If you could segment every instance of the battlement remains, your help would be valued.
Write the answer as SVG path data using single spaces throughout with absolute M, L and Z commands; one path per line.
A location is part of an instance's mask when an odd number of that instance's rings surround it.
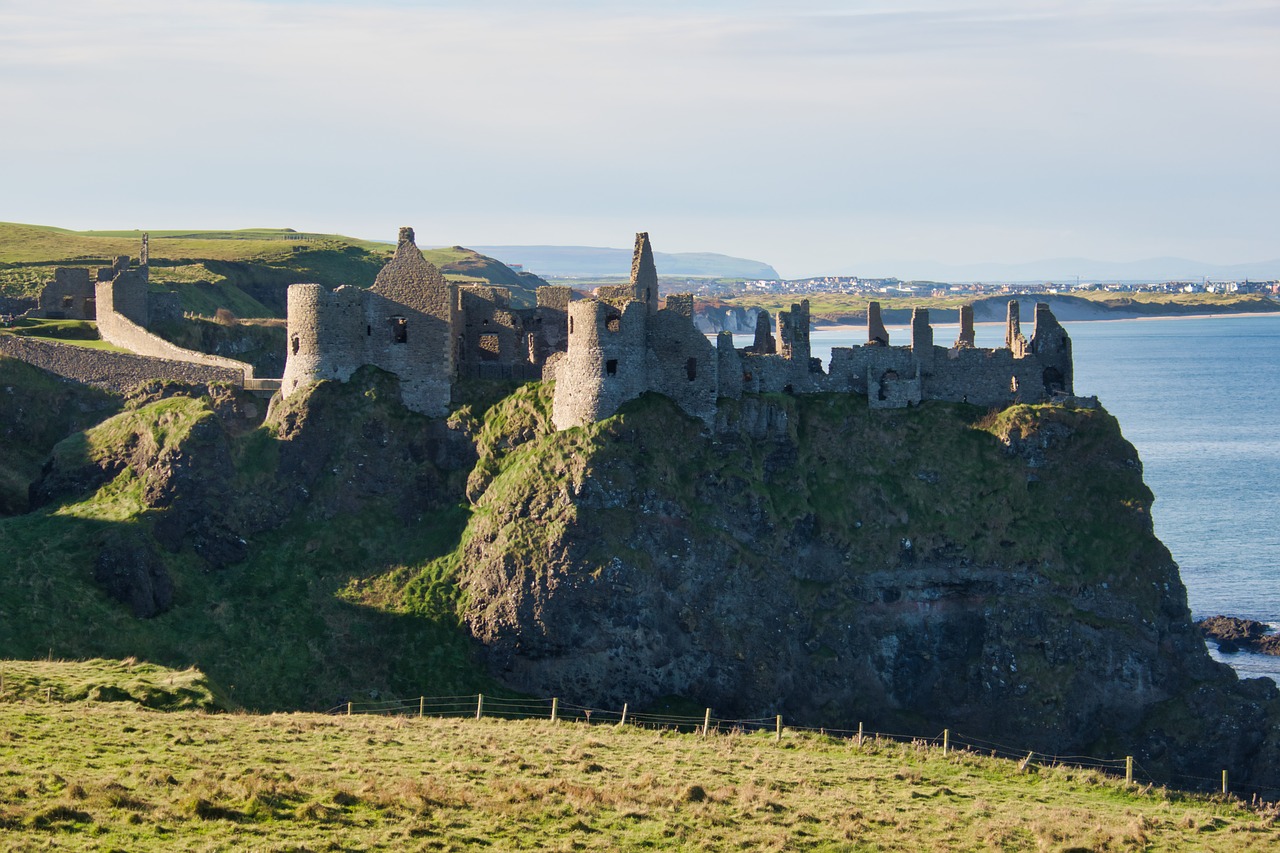
M 899 408 L 934 399 L 998 407 L 1017 402 L 1042 402 L 1073 393 L 1070 338 L 1045 304 L 1036 306 L 1036 328 L 1029 342 L 1021 333 L 1017 303 L 1010 303 L 1004 349 L 976 348 L 971 307 L 960 312 L 960 333 L 953 347 L 936 346 L 927 308 L 913 310 L 910 346 L 892 346 L 877 301 L 868 304 L 867 345 L 834 349 L 828 370 L 811 356 L 809 303 L 804 300 L 777 314 L 775 339 L 767 312 L 760 312 L 752 345 L 738 349 L 730 333 L 719 333 L 714 346 L 693 328 L 691 295 L 669 295 L 662 311 L 654 310 L 642 283 L 656 280 L 648 234 L 638 233 L 630 284 L 597 289 L 595 298 L 570 306 L 567 354 L 555 364 L 554 421 L 559 430 L 590 423 L 612 415 L 625 402 L 651 391 L 668 395 L 690 415 L 714 424 L 718 397 L 739 398 L 745 393 L 855 393 L 867 396 L 872 408 Z

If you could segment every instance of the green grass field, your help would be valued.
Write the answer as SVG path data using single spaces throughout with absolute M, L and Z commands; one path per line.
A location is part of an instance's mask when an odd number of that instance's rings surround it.
M 1021 768 L 1017 762 L 915 743 L 868 739 L 864 743 L 787 730 L 778 742 L 771 732 L 698 734 L 584 723 L 304 714 L 249 715 L 151 711 L 127 702 L 50 702 L 28 699 L 0 703 L 0 824 L 7 849 L 110 850 L 655 850 L 1033 850 L 1234 851 L 1273 849 L 1280 841 L 1274 810 L 1251 811 L 1235 800 L 1188 795 L 1147 786 L 1127 788 L 1119 778 L 1066 766 Z

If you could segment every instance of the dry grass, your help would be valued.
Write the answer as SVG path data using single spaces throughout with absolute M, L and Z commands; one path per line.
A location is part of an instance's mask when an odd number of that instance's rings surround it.
M 582 724 L 305 715 L 245 715 L 163 714 L 119 707 L 28 704 L 0 706 L 0 821 L 8 849 L 466 850 L 470 849 L 951 850 L 957 849 L 1212 850 L 1262 849 L 1280 843 L 1273 815 L 1248 811 L 1233 803 L 1153 791 L 1125 791 L 1116 779 L 1062 767 L 1020 774 L 1015 763 L 966 754 L 943 755 L 909 745 L 870 742 L 860 749 L 847 742 L 788 734 L 780 745 L 764 735 L 697 736 Z

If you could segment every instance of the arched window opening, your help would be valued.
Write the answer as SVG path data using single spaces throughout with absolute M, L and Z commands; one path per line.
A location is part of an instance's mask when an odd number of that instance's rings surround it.
M 887 370 L 882 375 L 878 384 L 878 400 L 883 401 L 887 400 L 890 383 L 898 380 L 899 376 L 895 370 Z
M 1052 395 L 1056 393 L 1061 393 L 1065 391 L 1065 384 L 1064 377 L 1061 371 L 1055 367 L 1051 366 L 1044 370 L 1043 378 L 1044 390 L 1047 395 Z
M 606 361 L 606 375 L 611 376 L 615 376 L 617 372 L 618 363 L 617 359 L 611 359 Z
M 610 315 L 606 320 L 606 330 L 612 333 L 616 333 L 620 331 L 620 315 Z

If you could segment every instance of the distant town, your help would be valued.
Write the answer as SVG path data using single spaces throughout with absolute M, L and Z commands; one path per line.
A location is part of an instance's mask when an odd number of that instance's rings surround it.
M 885 297 L 977 297 L 1002 294 L 1066 294 L 1092 292 L 1206 293 L 1280 295 L 1280 280 L 1252 281 L 1227 281 L 1206 279 L 1153 282 L 1139 281 L 989 282 L 951 283 L 931 281 L 905 281 L 894 278 L 862 278 L 854 276 L 827 276 L 793 280 L 738 280 L 691 278 L 675 280 L 663 277 L 663 290 L 686 290 L 705 298 L 725 297 L 748 294 L 843 294 Z

